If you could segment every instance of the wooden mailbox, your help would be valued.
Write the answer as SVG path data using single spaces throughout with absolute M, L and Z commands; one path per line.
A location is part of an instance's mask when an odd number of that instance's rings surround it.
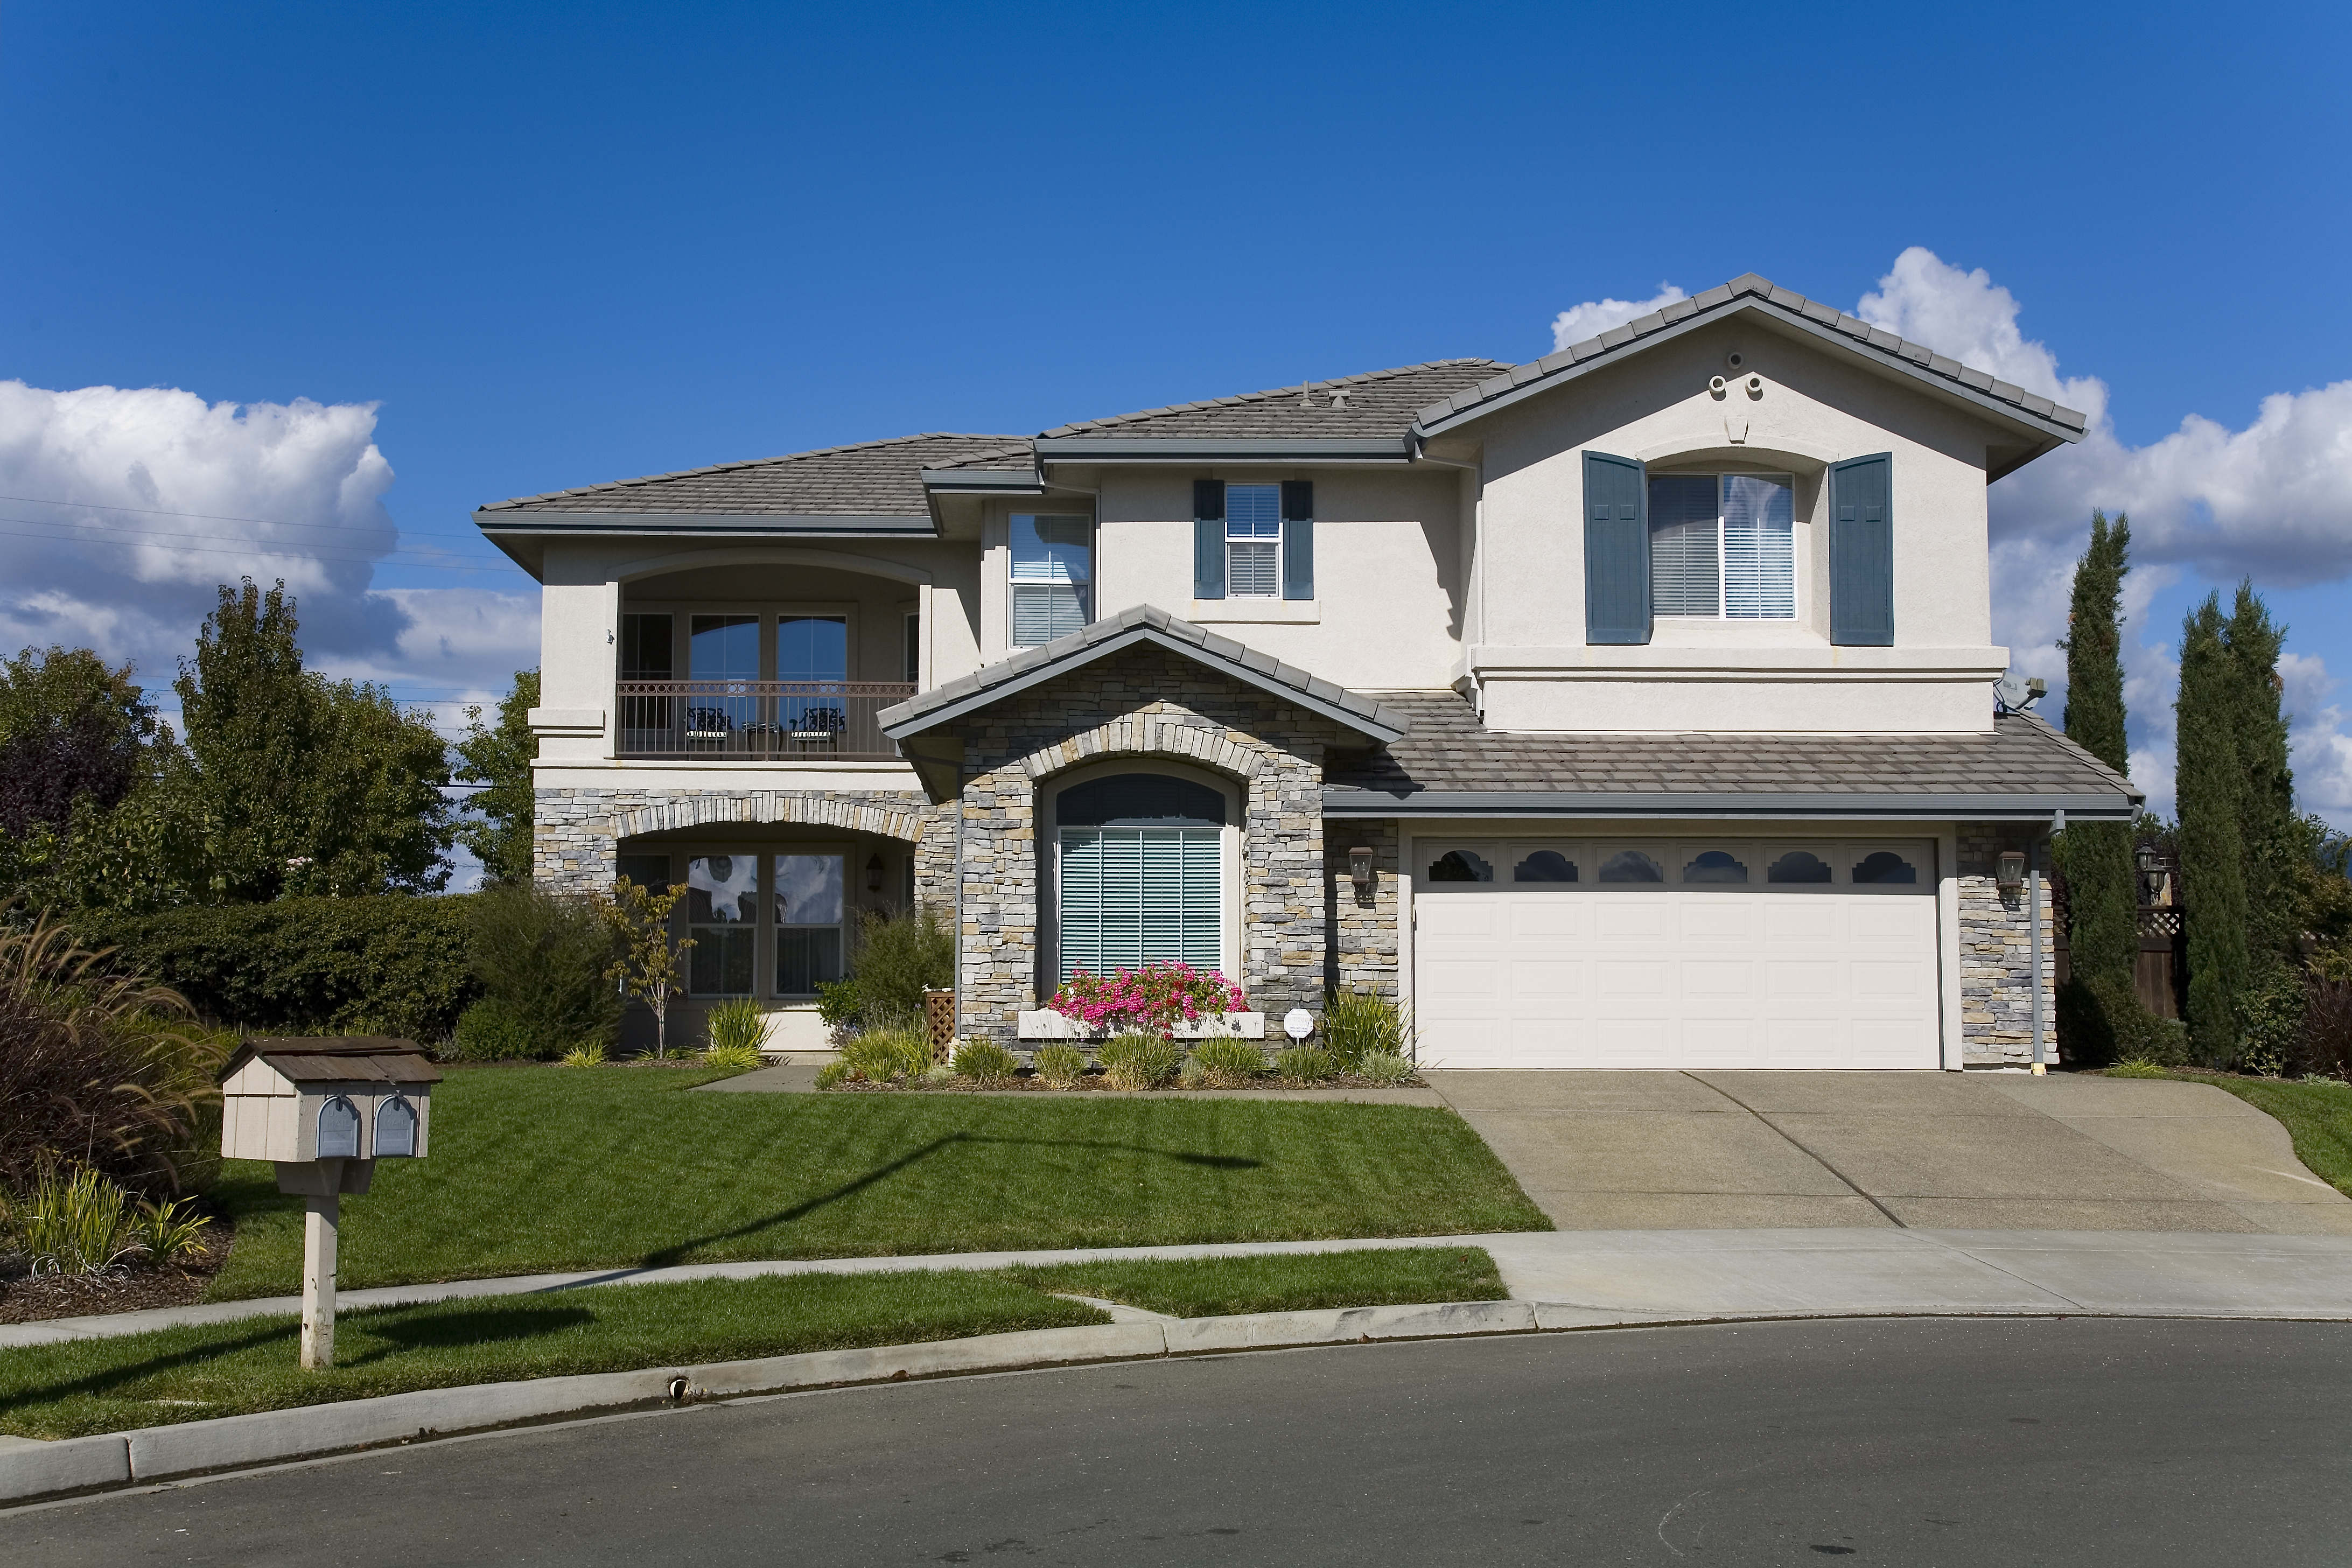
M 381 1037 L 250 1039 L 229 1058 L 224 1079 L 223 1156 L 274 1163 L 280 1191 L 306 1198 L 304 1302 L 301 1361 L 305 1369 L 331 1365 L 339 1195 L 366 1194 L 378 1159 L 425 1157 L 429 1147 L 431 1086 L 444 1077 L 423 1047 L 406 1039 Z

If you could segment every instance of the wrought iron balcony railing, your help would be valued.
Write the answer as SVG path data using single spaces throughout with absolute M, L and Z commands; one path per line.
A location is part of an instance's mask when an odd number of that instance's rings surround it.
M 707 680 L 621 681 L 616 688 L 616 742 L 619 755 L 627 758 L 799 761 L 822 759 L 896 760 L 898 749 L 880 731 L 876 714 L 915 695 L 910 683 Z

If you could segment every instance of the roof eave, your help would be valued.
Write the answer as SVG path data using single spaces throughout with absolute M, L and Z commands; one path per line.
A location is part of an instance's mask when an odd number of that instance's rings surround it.
M 582 510 L 481 509 L 474 514 L 473 521 L 489 538 L 571 535 L 593 536 L 827 537 L 872 537 L 935 536 L 938 527 L 929 512 L 895 514 L 753 512 L 599 512 Z
M 1776 792 L 1421 791 L 1402 793 L 1331 786 L 1322 792 L 1322 811 L 1326 818 L 1686 818 L 1930 821 L 2051 821 L 2059 812 L 2074 821 L 2132 821 L 2145 796 L 2128 793 L 1916 794 L 1905 792 L 1801 794 Z
M 1048 488 L 1034 468 L 993 469 L 920 469 L 920 480 L 929 495 L 1000 495 L 1032 496 L 1046 494 Z

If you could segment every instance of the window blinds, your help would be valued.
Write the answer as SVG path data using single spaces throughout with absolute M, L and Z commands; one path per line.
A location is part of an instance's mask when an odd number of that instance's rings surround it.
M 1792 493 L 1790 487 L 1775 479 L 1748 475 L 1726 475 L 1722 479 L 1724 614 L 1728 618 L 1792 618 L 1795 614 Z
M 1716 616 L 1721 613 L 1718 562 L 1717 477 L 1712 475 L 1653 476 L 1648 481 L 1649 525 L 1653 613 L 1658 616 Z
M 1222 887 L 1219 828 L 1066 828 L 1061 835 L 1059 892 L 1060 972 L 1064 979 L 1081 969 L 1102 975 L 1157 960 L 1181 960 L 1200 969 L 1215 968 L 1221 962 Z

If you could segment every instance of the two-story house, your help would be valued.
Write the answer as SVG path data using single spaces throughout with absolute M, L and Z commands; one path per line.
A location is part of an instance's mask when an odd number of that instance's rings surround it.
M 1172 957 L 1223 969 L 1267 1013 L 1318 1006 L 1331 986 L 1370 987 L 1410 1002 L 1427 1063 L 1468 1067 L 2013 1068 L 2049 1030 L 2047 833 L 2065 821 L 2128 819 L 2138 792 L 2035 717 L 1996 710 L 2009 650 L 1991 645 L 1986 485 L 2084 432 L 2084 416 L 1749 275 L 1533 363 L 1444 361 L 1068 425 L 1033 437 L 928 434 L 595 486 L 484 506 L 478 526 L 544 585 L 537 864 L 550 884 L 685 883 L 693 999 L 756 995 L 776 1007 L 775 1046 L 822 1046 L 810 998 L 845 966 L 858 908 L 928 902 L 954 924 L 961 1032 L 1006 1039 L 1067 973 Z

